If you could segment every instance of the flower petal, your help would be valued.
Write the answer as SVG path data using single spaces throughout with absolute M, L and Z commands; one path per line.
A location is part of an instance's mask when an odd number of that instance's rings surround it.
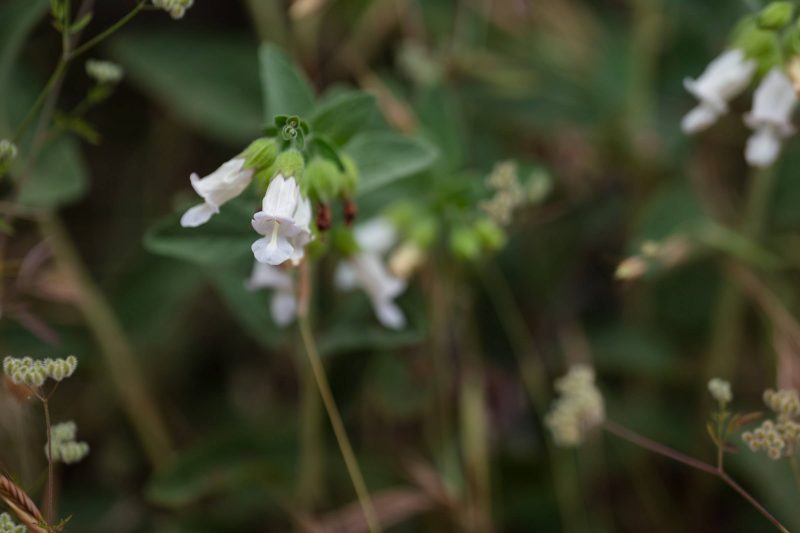
M 184 213 L 180 220 L 181 227 L 197 227 L 209 221 L 212 216 L 218 212 L 218 209 L 206 203 L 202 203 L 191 208 Z

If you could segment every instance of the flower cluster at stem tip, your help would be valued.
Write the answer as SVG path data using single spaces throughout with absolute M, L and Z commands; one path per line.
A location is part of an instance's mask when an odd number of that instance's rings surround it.
M 582 443 L 587 434 L 593 429 L 602 424 L 605 418 L 604 402 L 601 394 L 595 385 L 593 369 L 587 365 L 579 364 L 570 367 L 568 373 L 555 382 L 555 388 L 560 394 L 544 421 L 550 430 L 557 445 L 567 447 L 575 447 Z
M 776 460 L 786 457 L 794 457 L 800 443 L 800 423 L 797 422 L 797 418 L 800 413 L 800 397 L 795 389 L 783 389 L 776 391 L 769 388 L 764 394 L 764 402 L 776 415 L 774 420 L 766 420 L 755 430 L 743 433 L 742 438 L 752 451 L 765 451 L 770 458 Z
M 124 77 L 124 71 L 121 66 L 113 62 L 93 59 L 88 59 L 85 65 L 87 75 L 99 83 L 104 84 L 111 84 L 118 83 Z
M 69 356 L 65 358 L 36 360 L 30 357 L 15 358 L 8 356 L 3 361 L 3 371 L 11 380 L 14 384 L 35 387 L 41 387 L 48 378 L 58 382 L 70 377 L 77 370 L 78 362 L 76 356 Z
M 28 529 L 23 525 L 16 524 L 8 513 L 0 513 L 0 533 L 27 533 Z
M 796 132 L 790 120 L 798 101 L 797 90 L 800 85 L 800 21 L 794 21 L 795 10 L 792 2 L 780 1 L 771 3 L 758 13 L 746 17 L 739 22 L 732 35 L 729 49 L 712 61 L 697 79 L 686 78 L 684 86 L 700 103 L 683 118 L 682 129 L 687 133 L 696 133 L 709 127 L 728 111 L 729 102 L 748 88 L 754 79 L 760 80 L 754 93 L 751 110 L 743 118 L 745 124 L 753 130 L 745 149 L 745 158 L 750 166 L 762 168 L 772 166 L 778 158 L 784 140 Z
M 726 405 L 732 401 L 733 397 L 730 383 L 720 378 L 712 378 L 708 383 L 708 388 L 711 395 L 716 401 L 722 405 Z
M 85 442 L 76 441 L 77 427 L 73 421 L 67 421 L 52 426 L 51 430 L 51 434 L 53 454 L 53 461 L 68 464 L 73 464 L 78 462 L 85 458 L 89 453 L 89 445 Z M 50 444 L 45 444 L 45 456 L 49 457 Z
M 152 0 L 153 6 L 169 13 L 172 18 L 177 20 L 183 18 L 187 10 L 194 4 L 194 0 Z

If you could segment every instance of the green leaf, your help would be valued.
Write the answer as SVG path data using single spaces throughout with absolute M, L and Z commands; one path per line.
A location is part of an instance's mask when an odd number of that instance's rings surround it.
M 182 31 L 171 25 L 167 30 L 123 34 L 111 43 L 112 55 L 126 68 L 126 77 L 155 99 L 160 101 L 166 109 L 191 126 L 226 144 L 239 145 L 251 140 L 258 135 L 263 125 L 257 73 L 257 60 L 254 42 L 232 35 L 215 32 Z
M 272 124 L 274 115 L 288 115 L 307 116 L 312 110 L 314 103 L 314 92 L 305 76 L 281 50 L 274 45 L 265 42 L 259 49 L 259 60 L 265 123 Z
M 0 6 L 0 96 L 0 100 L 6 100 L 6 84 L 10 75 L 14 62 L 27 36 L 34 26 L 45 13 L 48 7 L 48 0 L 5 0 Z M 0 123 L 7 126 L 5 112 L 6 110 L 4 106 L 0 111 Z
M 435 160 L 438 154 L 437 149 L 425 141 L 407 137 L 391 132 L 372 132 L 357 135 L 345 148 L 345 152 L 349 154 L 357 164 L 360 174 L 359 194 L 365 194 L 380 188 L 402 178 L 411 176 L 428 168 Z
M 437 164 L 446 172 L 460 169 L 464 164 L 467 143 L 466 136 L 466 128 L 461 118 L 455 95 L 452 91 L 439 87 L 433 87 L 421 91 L 416 99 L 415 106 L 423 125 L 423 135 L 433 143 L 441 151 L 441 156 Z
M 252 229 L 249 222 L 253 211 L 251 204 L 241 197 L 226 204 L 208 223 L 196 228 L 185 228 L 180 226 L 181 213 L 176 213 L 161 220 L 148 230 L 144 238 L 145 248 L 154 253 L 203 265 L 214 265 L 229 264 L 252 254 L 250 246 L 259 237 Z
M 79 147 L 79 143 L 75 139 L 66 137 L 59 137 L 43 148 L 29 176 L 24 180 L 20 196 L 20 202 L 24 207 L 43 208 L 53 208 L 77 200 L 86 192 L 88 184 L 88 169 Z
M 315 133 L 321 133 L 339 146 L 345 145 L 352 137 L 361 132 L 375 129 L 383 124 L 375 97 L 362 91 L 340 92 L 317 107 L 310 120 Z

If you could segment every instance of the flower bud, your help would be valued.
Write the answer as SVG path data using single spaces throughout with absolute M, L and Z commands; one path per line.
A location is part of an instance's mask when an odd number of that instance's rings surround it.
M 792 2 L 788 1 L 775 1 L 764 7 L 758 15 L 758 25 L 763 29 L 776 31 L 782 29 L 791 22 L 794 14 L 794 7 Z
M 506 235 L 502 228 L 490 218 L 481 218 L 475 223 L 474 228 L 484 248 L 493 251 L 501 249 L 506 244 Z
M 470 260 L 475 260 L 481 255 L 481 238 L 473 228 L 466 226 L 460 226 L 453 229 L 450 236 L 450 247 L 452 252 L 461 259 Z
M 334 162 L 328 159 L 318 157 L 314 157 L 308 164 L 305 169 L 303 182 L 305 190 L 309 197 L 325 202 L 329 202 L 340 194 L 342 187 L 343 174 Z
M 0 176 L 4 175 L 16 158 L 18 153 L 16 145 L 8 140 L 4 139 L 0 141 Z
M 279 154 L 272 168 L 272 176 L 282 175 L 287 178 L 292 177 L 299 181 L 303 176 L 305 167 L 305 163 L 302 155 L 298 150 L 290 149 Z
M 351 157 L 343 153 L 340 158 L 344 167 L 344 171 L 341 177 L 341 194 L 350 197 L 355 196 L 360 180 L 360 173 L 357 165 Z
M 259 138 L 252 142 L 242 153 L 242 157 L 245 159 L 244 168 L 252 169 L 257 173 L 270 168 L 275 163 L 278 153 L 278 146 L 274 139 L 270 138 Z
M 101 84 L 112 84 L 117 83 L 123 78 L 124 72 L 121 66 L 115 63 L 108 61 L 90 59 L 86 61 L 85 67 L 87 75 L 96 81 Z

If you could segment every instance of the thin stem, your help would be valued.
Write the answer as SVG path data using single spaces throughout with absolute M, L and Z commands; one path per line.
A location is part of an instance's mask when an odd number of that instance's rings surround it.
M 17 144 L 20 139 L 32 122 L 38 112 L 42 107 L 56 84 L 61 78 L 65 72 L 68 62 L 61 58 L 56 67 L 32 106 L 28 111 L 14 134 L 12 141 Z
M 72 60 L 85 53 L 120 29 L 133 19 L 145 6 L 148 2 L 144 1 L 140 1 L 132 10 L 112 25 L 102 32 L 75 49 L 68 55 L 68 60 Z
M 330 421 L 347 469 L 366 520 L 370 533 L 380 533 L 382 530 L 365 482 L 329 384 L 326 375 L 311 328 L 308 311 L 311 291 L 310 268 L 307 261 L 301 266 L 299 318 L 299 327 L 302 339 L 318 389 Z
M 47 398 L 41 398 L 44 411 L 47 436 L 48 458 L 48 477 L 46 489 L 44 512 L 45 519 L 49 523 L 54 523 L 54 474 L 53 447 L 51 427 L 51 421 L 49 409 L 49 402 Z
M 779 530 L 783 533 L 789 533 L 789 531 L 751 495 L 725 472 L 718 468 L 689 456 L 630 430 L 612 421 L 607 420 L 603 426 L 606 431 L 635 445 L 719 478 L 736 491 Z

